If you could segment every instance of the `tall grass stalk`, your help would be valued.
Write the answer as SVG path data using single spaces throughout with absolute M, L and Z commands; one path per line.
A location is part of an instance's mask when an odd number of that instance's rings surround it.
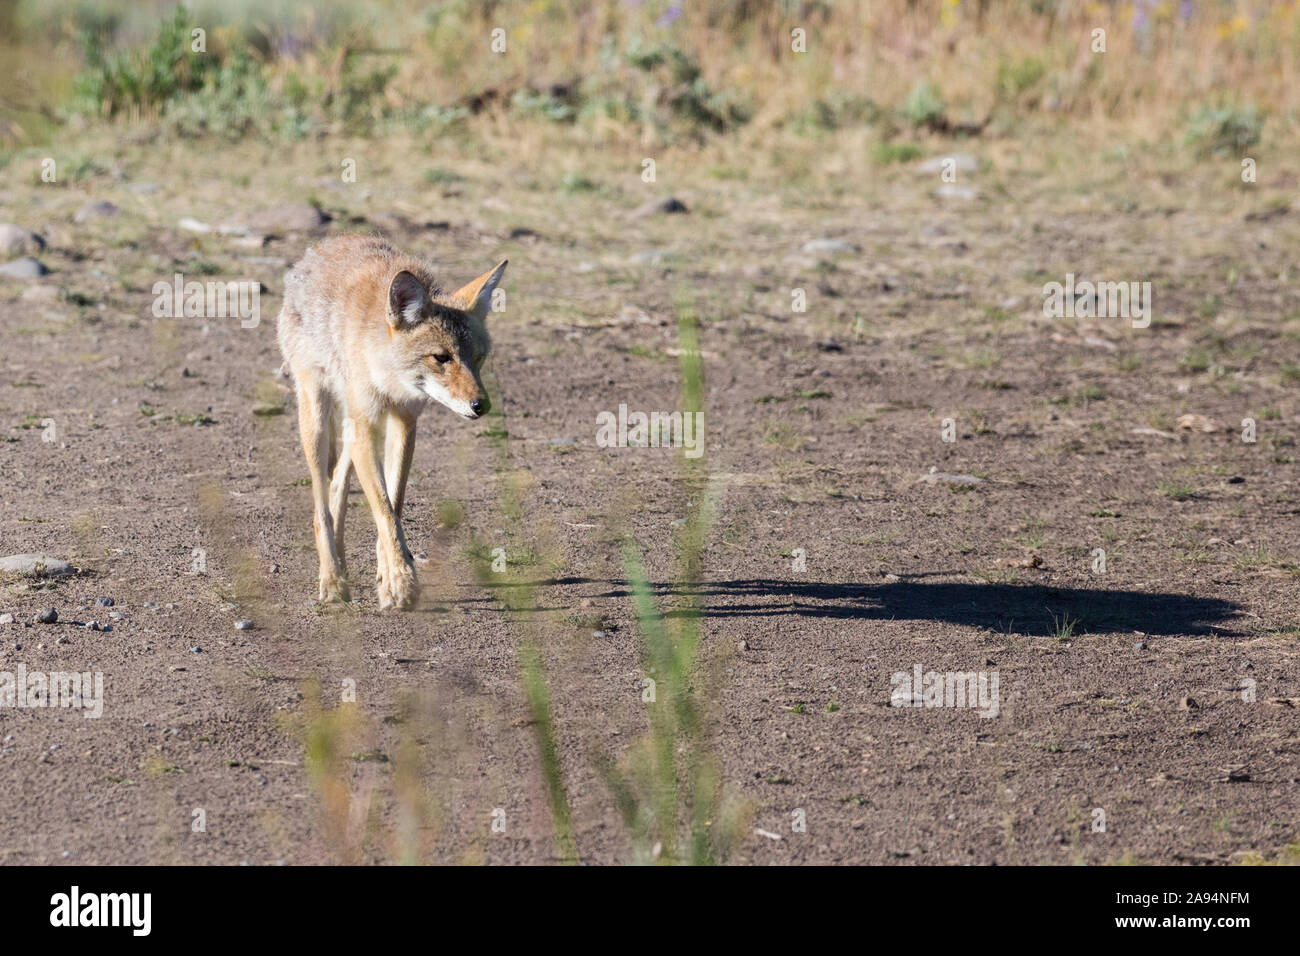
M 723 803 L 717 760 L 709 748 L 704 703 L 706 682 L 699 661 L 702 632 L 702 559 L 715 511 L 716 495 L 709 485 L 705 456 L 679 459 L 679 484 L 688 512 L 675 541 L 678 557 L 673 586 L 677 606 L 666 612 L 656 600 L 638 545 L 629 533 L 623 540 L 623 562 L 641 637 L 642 659 L 654 696 L 642 695 L 648 706 L 649 738 L 623 767 L 606 757 L 597 764 L 633 837 L 638 859 L 674 863 L 709 864 L 722 861 L 738 829 L 739 814 Z M 679 405 L 684 417 L 703 411 L 704 382 L 696 316 L 690 304 L 679 297 L 677 305 L 681 387 Z

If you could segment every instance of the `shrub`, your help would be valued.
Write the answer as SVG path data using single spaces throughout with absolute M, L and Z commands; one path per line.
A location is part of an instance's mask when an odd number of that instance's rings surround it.
M 1229 107 L 1216 108 L 1208 107 L 1200 110 L 1192 116 L 1188 124 L 1187 142 L 1203 156 L 1227 153 L 1237 153 L 1260 142 L 1263 120 L 1254 107 L 1239 108 Z

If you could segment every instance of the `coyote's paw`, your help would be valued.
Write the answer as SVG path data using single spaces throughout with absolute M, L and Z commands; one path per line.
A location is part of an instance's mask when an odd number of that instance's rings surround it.
M 350 600 L 348 585 L 344 579 L 337 577 L 321 577 L 319 587 L 319 600 L 324 603 L 346 602 Z
M 404 564 L 393 570 L 388 568 L 388 573 L 381 574 L 377 581 L 377 590 L 381 610 L 393 609 L 406 610 L 414 606 L 419 589 L 414 569 L 410 564 Z

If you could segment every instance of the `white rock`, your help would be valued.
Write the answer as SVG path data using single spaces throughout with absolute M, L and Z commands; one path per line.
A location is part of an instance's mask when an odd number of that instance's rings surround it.
M 18 554 L 0 558 L 0 573 L 48 575 L 63 575 L 73 573 L 75 569 L 68 562 L 41 554 Z
M 805 243 L 801 248 L 802 252 L 812 254 L 857 252 L 859 247 L 844 240 L 829 238 L 818 238 Z
M 38 235 L 26 229 L 11 223 L 0 223 L 0 257 L 10 257 L 24 255 L 34 255 L 40 252 L 45 246 L 44 240 Z

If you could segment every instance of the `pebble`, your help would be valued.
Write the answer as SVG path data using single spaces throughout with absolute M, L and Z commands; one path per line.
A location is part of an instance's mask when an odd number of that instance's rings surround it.
M 44 240 L 38 235 L 22 227 L 12 223 L 0 223 L 0 256 L 6 257 L 24 255 L 34 255 L 40 252 L 45 246 Z
M 113 217 L 119 213 L 119 208 L 113 203 L 106 200 L 93 200 L 82 205 L 74 215 L 74 222 L 83 223 L 92 219 Z
M 979 194 L 978 191 L 972 188 L 953 184 L 942 184 L 935 192 L 936 197 L 942 199 L 954 199 L 958 200 L 969 201 L 977 199 Z
M 0 276 L 12 278 L 36 278 L 48 274 L 48 269 L 34 257 L 27 256 L 17 259 L 0 266 Z
M 661 199 L 652 199 L 641 205 L 630 214 L 631 218 L 637 219 L 656 215 L 688 213 L 688 209 L 684 203 L 673 196 Z
M 801 252 L 814 254 L 823 253 L 845 253 L 858 251 L 859 247 L 852 243 L 843 240 L 830 238 L 820 238 L 806 242 L 801 248 Z
M 263 234 L 281 232 L 304 232 L 317 229 L 329 223 L 329 217 L 314 206 L 305 204 L 289 204 L 258 211 L 249 216 L 245 222 L 240 224 L 248 232 Z
M 249 630 L 253 629 L 254 625 L 253 621 L 249 620 L 240 620 L 235 622 L 235 628 L 238 630 Z
M 38 612 L 35 617 L 35 623 L 52 624 L 58 622 L 58 613 L 56 609 L 52 608 L 47 608 Z
M 101 597 L 96 600 L 97 606 L 104 607 L 113 607 L 115 603 L 114 599 L 109 597 Z
M 931 472 L 920 477 L 917 481 L 934 484 L 939 483 L 959 485 L 978 485 L 983 483 L 983 479 L 974 476 L 962 474 L 951 474 L 938 472 L 936 467 L 932 467 Z
M 0 615 L 0 625 L 7 624 L 11 624 L 15 622 L 15 618 L 13 614 L 9 613 Z

